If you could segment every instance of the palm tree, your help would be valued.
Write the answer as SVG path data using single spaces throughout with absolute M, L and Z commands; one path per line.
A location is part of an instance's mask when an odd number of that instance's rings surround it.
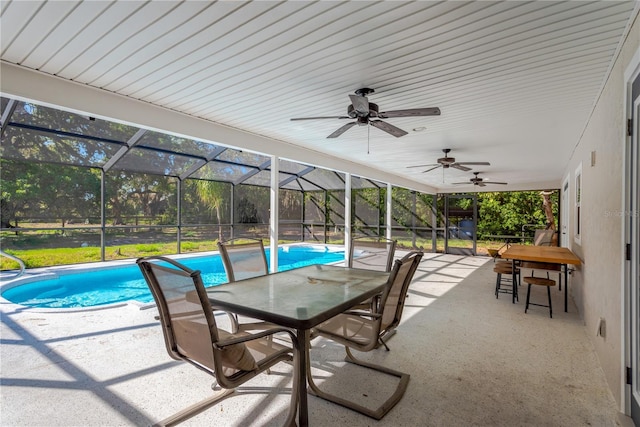
M 197 180 L 196 183 L 197 194 L 201 200 L 206 206 L 209 211 L 215 212 L 218 225 L 218 239 L 219 241 L 223 240 L 223 233 L 221 223 L 221 208 L 224 202 L 226 187 L 224 183 L 218 181 L 202 180 Z

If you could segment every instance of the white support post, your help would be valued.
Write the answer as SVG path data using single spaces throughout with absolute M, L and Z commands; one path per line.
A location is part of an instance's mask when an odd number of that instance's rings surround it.
M 345 220 L 344 241 L 345 253 L 345 265 L 347 265 L 350 251 L 351 239 L 352 232 L 351 227 L 351 184 L 351 174 L 346 172 L 345 177 L 345 197 L 344 202 L 345 212 L 344 216 Z
M 388 183 L 387 184 L 386 210 L 386 239 L 392 239 L 392 184 Z
M 278 268 L 278 238 L 279 232 L 278 228 L 279 218 L 279 158 L 276 156 L 271 156 L 271 180 L 270 203 L 270 272 L 273 273 L 277 272 Z

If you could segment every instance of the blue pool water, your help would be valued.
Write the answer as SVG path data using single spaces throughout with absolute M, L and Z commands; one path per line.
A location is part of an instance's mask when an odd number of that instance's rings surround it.
M 133 301 L 144 303 L 152 302 L 153 298 L 145 282 L 137 265 L 104 268 L 66 273 L 61 273 L 55 278 L 26 283 L 8 289 L 1 294 L 3 298 L 14 303 L 35 308 L 70 308 L 89 307 Z M 344 260 L 344 250 L 337 250 L 322 246 L 300 246 L 280 247 L 278 251 L 279 272 L 313 264 L 326 264 Z M 204 283 L 215 285 L 225 283 L 227 279 L 220 256 L 216 255 L 196 256 L 188 258 L 180 258 L 180 262 L 195 270 L 200 270 Z M 269 249 L 267 249 L 267 259 L 269 259 Z

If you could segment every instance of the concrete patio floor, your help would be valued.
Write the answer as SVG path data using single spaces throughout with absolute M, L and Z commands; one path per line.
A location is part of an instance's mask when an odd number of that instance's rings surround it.
M 426 254 L 411 286 L 399 332 L 389 341 L 391 352 L 381 349 L 358 356 L 412 374 L 408 390 L 397 406 L 381 422 L 310 395 L 309 416 L 311 426 L 343 425 L 356 426 L 603 426 L 630 425 L 626 418 L 620 416 L 577 310 L 571 302 L 568 313 L 563 312 L 563 293 L 553 289 L 554 319 L 544 307 L 532 307 L 524 314 L 526 287 L 521 287 L 520 302 L 512 305 L 510 295 L 494 296 L 495 275 L 491 258 Z M 6 303 L 1 305 L 1 356 L 0 422 L 1 426 L 148 426 L 210 395 L 212 378 L 187 364 L 168 358 L 154 308 L 142 310 L 133 305 L 101 310 L 72 312 L 38 311 Z M 184 426 L 260 426 L 283 425 L 291 391 L 292 366 L 280 363 L 268 374 L 253 379 L 231 397 L 186 422 Z M 345 363 L 343 348 L 327 340 L 315 339 L 311 353 L 314 377 L 320 385 L 371 405 L 392 386 L 391 380 L 372 375 L 362 368 Z M 533 289 L 532 298 L 546 302 L 545 289 Z

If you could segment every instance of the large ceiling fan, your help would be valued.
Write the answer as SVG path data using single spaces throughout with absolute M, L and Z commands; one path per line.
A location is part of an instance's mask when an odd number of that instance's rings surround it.
M 466 182 L 462 182 L 452 183 L 455 185 L 465 184 L 469 184 L 472 183 L 473 185 L 483 187 L 487 185 L 485 184 L 490 184 L 507 185 L 507 183 L 503 182 L 498 182 L 486 181 L 482 178 L 478 176 L 481 172 L 473 172 L 475 176 L 468 181 Z
M 362 88 L 355 91 L 355 95 L 349 95 L 352 103 L 347 107 L 347 116 L 308 117 L 298 118 L 292 118 L 291 121 L 305 120 L 328 119 L 355 119 L 355 121 L 346 124 L 341 127 L 328 136 L 327 138 L 335 138 L 341 135 L 346 131 L 357 124 L 361 126 L 371 125 L 396 137 L 404 136 L 408 133 L 400 128 L 378 119 L 385 119 L 401 117 L 432 116 L 436 116 L 441 114 L 440 109 L 436 107 L 430 108 L 423 108 L 396 110 L 380 112 L 377 104 L 369 102 L 367 95 L 374 92 L 374 89 L 368 88 Z
M 440 168 L 446 169 L 451 167 L 457 169 L 464 171 L 469 171 L 472 169 L 466 166 L 469 165 L 473 166 L 478 165 L 490 166 L 490 162 L 456 162 L 456 158 L 447 156 L 452 149 L 442 149 L 446 156 L 437 159 L 437 163 L 433 164 L 421 165 L 409 166 L 406 168 L 418 168 L 427 167 L 428 169 L 424 170 L 423 173 L 429 172 L 435 169 Z

